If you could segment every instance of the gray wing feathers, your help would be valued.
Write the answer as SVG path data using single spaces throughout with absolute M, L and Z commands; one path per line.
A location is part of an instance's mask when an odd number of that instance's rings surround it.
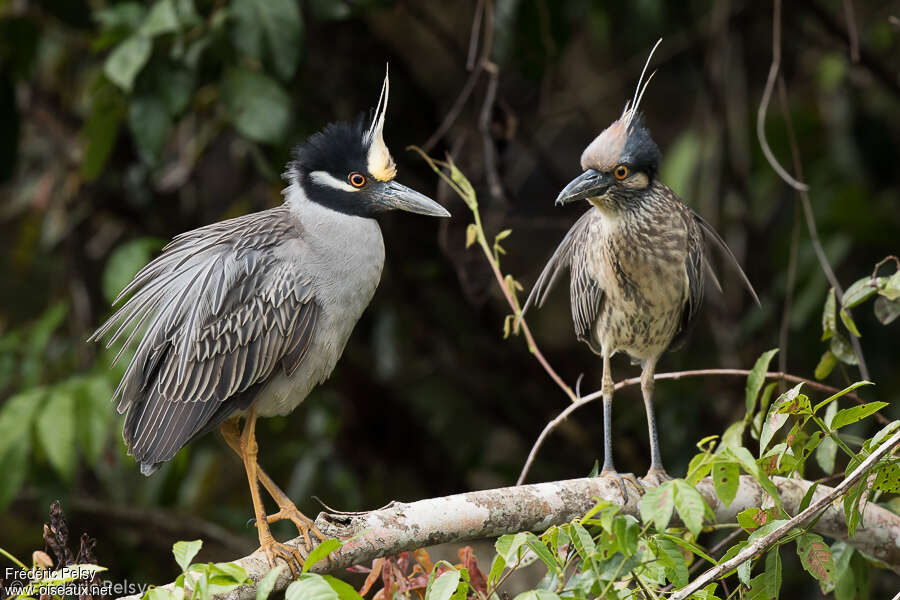
M 708 239 L 712 240 L 715 244 L 730 261 L 736 270 L 744 285 L 751 295 L 758 306 L 761 305 L 760 301 L 751 283 L 741 267 L 736 257 L 715 229 L 699 215 L 692 211 L 695 222 L 699 225 L 703 233 Z M 713 278 L 718 288 L 722 289 L 713 273 Z
M 224 420 L 223 409 L 236 410 L 250 403 L 247 398 L 234 402 L 280 367 L 291 374 L 303 360 L 315 329 L 318 311 L 311 280 L 298 263 L 279 254 L 279 245 L 300 235 L 287 208 L 281 207 L 200 228 L 176 237 L 155 260 L 146 265 L 116 300 L 134 294 L 91 338 L 96 340 L 114 330 L 107 345 L 125 337 L 126 346 L 144 329 L 142 337 L 114 395 L 120 412 L 127 412 L 124 435 L 132 454 L 147 467 L 169 459 L 198 432 L 206 430 L 211 420 Z
M 574 245 L 579 234 L 585 230 L 590 219 L 591 209 L 579 218 L 567 233 L 547 263 L 534 285 L 529 295 L 522 312 L 524 314 L 532 304 L 540 308 L 555 285 L 561 273 L 570 268 Z
M 588 226 L 595 210 L 591 208 L 583 214 L 567 233 L 553 254 L 537 280 L 526 302 L 523 313 L 533 304 L 538 307 L 542 306 L 548 295 L 556 283 L 561 273 L 567 269 L 571 269 L 571 306 L 576 333 L 580 339 L 590 340 L 593 327 L 601 308 L 604 294 L 599 284 L 591 277 L 586 252 L 577 249 L 587 250 L 590 244 L 584 238 L 588 233 Z

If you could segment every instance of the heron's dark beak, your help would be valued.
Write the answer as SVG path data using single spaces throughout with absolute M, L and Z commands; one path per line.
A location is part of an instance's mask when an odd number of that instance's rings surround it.
M 386 210 L 402 210 L 408 212 L 430 216 L 443 217 L 451 217 L 450 213 L 438 203 L 426 196 L 393 180 L 384 184 L 379 197 L 379 202 Z
M 579 176 L 574 179 L 561 191 L 554 203 L 558 206 L 593 197 L 603 196 L 612 184 L 609 175 L 594 169 L 588 169 Z

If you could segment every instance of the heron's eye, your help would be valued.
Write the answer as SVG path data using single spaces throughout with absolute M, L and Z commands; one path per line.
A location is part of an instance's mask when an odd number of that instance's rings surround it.
M 363 187 L 366 183 L 366 177 L 362 174 L 358 172 L 353 172 L 348 176 L 348 180 L 353 187 L 359 188 Z
M 613 173 L 614 177 L 618 180 L 622 180 L 626 178 L 630 173 L 629 169 L 625 164 L 620 164 L 614 169 Z

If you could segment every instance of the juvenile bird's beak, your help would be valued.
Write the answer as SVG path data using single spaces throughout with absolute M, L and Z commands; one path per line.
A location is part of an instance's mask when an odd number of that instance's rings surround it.
M 450 213 L 438 203 L 426 196 L 393 180 L 384 184 L 379 197 L 379 202 L 386 210 L 402 210 L 408 212 L 430 216 L 443 217 L 451 217 Z
M 593 197 L 602 196 L 611 185 L 611 181 L 608 175 L 594 169 L 588 169 L 579 176 L 572 180 L 560 193 L 554 203 L 558 206 Z

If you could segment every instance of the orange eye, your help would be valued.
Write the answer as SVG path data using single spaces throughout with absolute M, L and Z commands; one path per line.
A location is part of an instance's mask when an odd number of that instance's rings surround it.
M 359 188 L 363 187 L 366 183 L 366 177 L 362 174 L 358 172 L 353 172 L 348 176 L 348 180 L 353 187 Z
M 625 179 L 630 173 L 629 169 L 625 164 L 620 164 L 614 169 L 613 174 L 616 179 L 621 180 Z

